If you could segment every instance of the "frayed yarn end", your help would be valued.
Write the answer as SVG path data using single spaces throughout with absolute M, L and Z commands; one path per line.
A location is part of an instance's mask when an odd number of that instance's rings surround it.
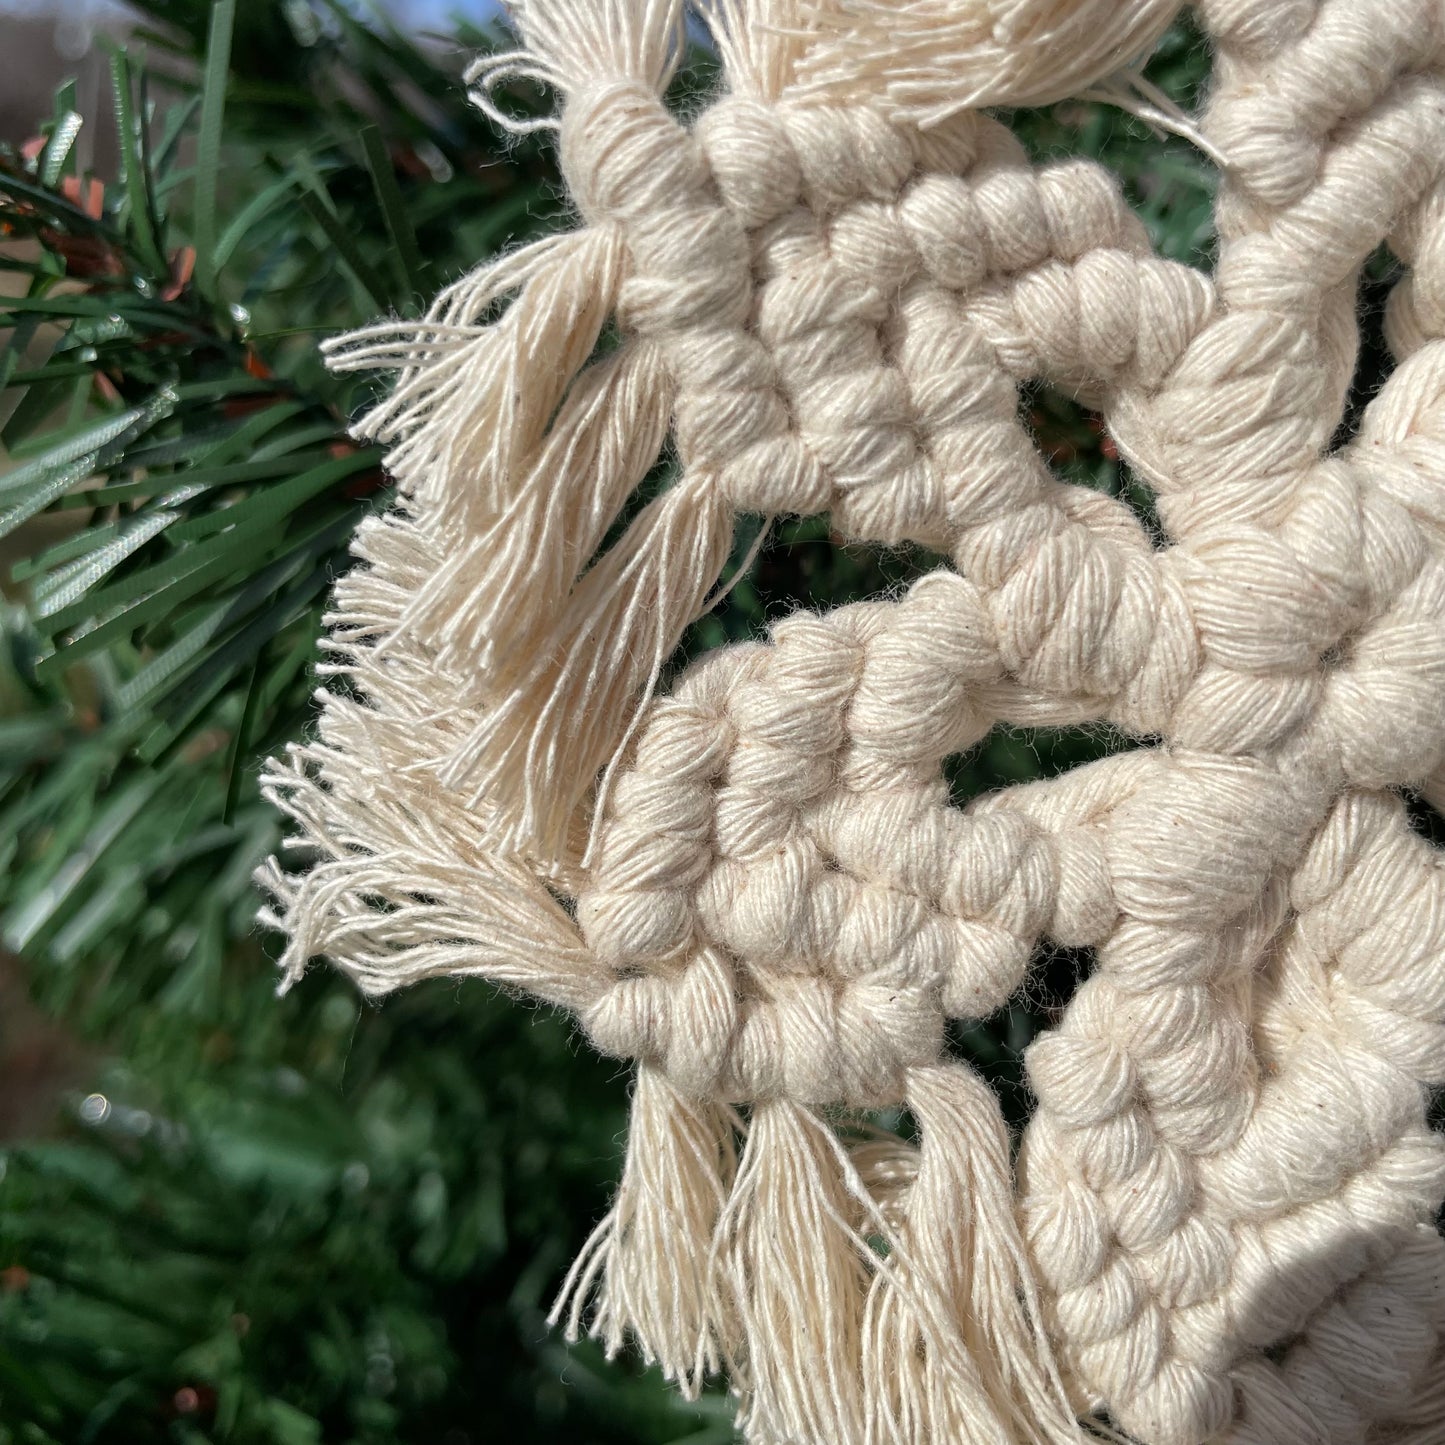
M 1178 0 L 1136 0 L 1123 6 L 1115 0 L 978 0 L 962 5 L 946 0 L 814 0 L 810 17 L 821 38 L 799 60 L 797 92 L 838 104 L 883 96 L 897 119 L 928 127 L 962 110 L 996 106 L 1040 106 L 1075 95 L 1126 66 L 1134 58 L 1152 48 L 1182 7 Z
M 624 1170 L 616 1199 L 567 1276 L 550 1317 L 574 1339 L 586 1330 L 614 1355 L 630 1340 L 688 1394 L 721 1370 L 739 1398 L 739 1421 L 749 1438 L 812 1441 L 914 1441 L 935 1445 L 1078 1445 L 1090 1437 L 1072 1415 L 1047 1348 L 1013 1203 L 1007 1140 L 996 1102 L 985 1086 L 961 1067 L 945 1066 L 914 1071 L 907 1096 L 924 1132 L 921 1147 L 879 1130 L 846 1141 L 818 1111 L 779 1099 L 758 1103 L 745 1121 L 721 1105 L 689 1100 L 652 1066 L 640 1065 Z

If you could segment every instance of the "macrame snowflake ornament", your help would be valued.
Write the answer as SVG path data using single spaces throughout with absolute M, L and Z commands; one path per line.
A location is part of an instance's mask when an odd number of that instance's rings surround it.
M 572 1010 L 598 1049 L 637 1062 L 632 1127 L 617 1199 L 571 1272 L 556 1316 L 619 1349 L 630 1339 L 688 1392 L 723 1371 L 753 1445 L 953 1445 L 1079 1441 L 1102 1412 L 1144 1445 L 1424 1445 L 1445 1439 L 1445 1248 L 1430 1222 L 1445 1192 L 1445 1151 L 1425 1123 L 1426 1085 L 1445 1080 L 1445 868 L 1407 822 L 1399 788 L 1445 799 L 1445 24 L 1437 0 L 1206 0 L 1194 8 L 1216 57 L 1202 143 L 1224 160 L 1215 274 L 1157 258 L 1106 170 L 1078 159 L 1037 167 L 987 108 L 1108 90 L 1181 9 L 1164 0 L 716 0 L 705 12 L 723 62 L 723 91 L 691 122 L 661 100 L 682 45 L 680 0 L 516 0 L 523 49 L 478 68 L 482 103 L 505 77 L 540 78 L 560 96 L 560 156 L 580 225 L 463 278 L 419 322 L 378 325 L 334 349 L 336 366 L 396 370 L 395 391 L 361 426 L 388 445 L 400 501 L 360 529 L 326 644 L 347 686 L 325 693 L 318 738 L 269 768 L 265 786 L 296 824 L 309 871 L 264 870 L 289 982 L 321 954 L 378 994 L 431 974 L 476 974 Z M 931 547 L 952 561 L 899 598 L 788 617 L 765 642 L 715 651 L 658 696 L 663 665 L 717 588 L 741 513 L 828 515 L 848 538 Z M 1095 949 L 1098 968 L 1026 1057 L 1037 1105 L 1014 1170 L 998 1102 L 943 1046 L 945 1020 L 983 1018 L 1023 985 L 1033 951 L 1047 941 Z M 940 766 L 996 725 L 1101 721 L 1141 739 L 1137 750 L 954 808 Z M 1119 501 L 1052 475 L 1019 418 L 1019 387 L 1040 379 L 1085 399 L 1156 499 L 1162 543 Z M 1396 369 L 1343 441 L 1361 264 L 1384 242 L 1406 266 L 1387 313 Z M 917 1140 L 846 1127 L 839 1110 L 907 1107 Z M 639 509 L 633 497 L 667 446 L 677 480 Z

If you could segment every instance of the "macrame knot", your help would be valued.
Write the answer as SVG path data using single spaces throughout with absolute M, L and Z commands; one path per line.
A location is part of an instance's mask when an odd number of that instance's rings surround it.
M 375 992 L 430 974 L 474 973 L 572 1009 L 598 1049 L 636 1062 L 632 1125 L 618 1194 L 568 1276 L 554 1315 L 617 1350 L 631 1340 L 689 1394 L 725 1370 L 753 1445 L 1078 1445 L 1095 1410 L 1148 1445 L 1428 1445 L 1445 1422 L 1445 1248 L 1431 1224 L 1445 1190 L 1445 1145 L 1427 1126 L 1425 1092 L 1445 1082 L 1445 859 L 1411 827 L 1402 789 L 1445 806 L 1445 20 L 1437 0 L 1202 0 L 1196 8 L 1219 58 L 1206 117 L 1196 125 L 1128 67 L 1179 11 L 1173 0 L 717 0 L 707 8 L 727 85 L 693 122 L 664 104 L 684 33 L 680 0 L 515 0 L 524 49 L 480 66 L 481 87 L 512 74 L 555 87 L 563 170 L 583 224 L 455 282 L 420 322 L 385 323 L 333 348 L 339 364 L 396 369 L 397 388 L 359 427 L 386 442 L 403 501 L 357 534 L 358 567 L 339 584 L 319 741 L 272 765 L 265 783 L 317 861 L 302 875 L 267 866 L 289 981 L 324 952 Z M 724 588 L 738 512 L 821 514 L 843 539 L 931 549 L 939 566 L 905 591 L 821 614 L 801 611 L 664 679 L 689 625 Z M 1213 272 L 1156 257 L 1115 176 L 1081 158 L 1039 164 L 985 107 L 1085 95 L 1118 101 L 1223 160 Z M 1035 956 L 1084 949 L 1075 995 L 1024 1055 L 1035 1103 L 1014 1168 L 999 1101 L 946 1044 L 1025 988 Z M 956 806 L 946 768 L 996 727 L 1109 726 L 1123 752 Z M 1121 465 L 1081 486 L 1045 458 L 1028 420 L 1037 386 L 1061 387 L 1098 416 Z M 1397 365 L 1372 398 L 1353 402 L 1358 277 L 1382 244 L 1409 270 L 1392 284 L 1385 329 Z
M 782 109 L 777 104 L 746 95 L 725 96 L 699 116 L 694 133 L 721 202 L 747 231 L 757 231 L 777 219 L 796 204 L 804 186 L 802 166 L 785 123 Z
M 1023 977 L 1035 935 L 1047 926 L 1074 944 L 1101 938 L 1116 911 L 1101 839 L 1086 826 L 1051 836 L 1016 812 L 964 816 L 950 807 L 936 777 L 940 759 L 982 737 L 993 719 L 980 702 L 1008 694 L 989 619 L 969 583 L 940 573 L 913 588 L 898 619 L 891 608 L 863 605 L 818 618 L 803 613 L 777 626 L 772 643 L 694 668 L 669 700 L 659 703 L 610 799 L 591 886 L 580 896 L 578 914 L 588 946 L 618 980 L 585 1021 L 598 1047 L 662 1066 L 677 1083 L 679 1061 L 693 1084 L 700 1075 L 685 1053 L 695 1047 L 716 1070 L 705 1093 L 741 1100 L 782 1096 L 809 1103 L 894 1104 L 905 1095 L 907 1071 L 936 1057 L 947 1016 L 981 1017 L 1006 999 Z M 918 637 L 931 635 L 935 649 L 919 653 Z M 939 666 L 954 682 L 940 694 Z
M 656 215 L 707 201 L 708 176 L 696 142 L 651 89 L 640 81 L 596 81 L 570 94 L 561 117 L 559 144 L 562 170 L 569 191 L 583 219 L 591 226 L 617 222 L 636 230 L 656 230 Z

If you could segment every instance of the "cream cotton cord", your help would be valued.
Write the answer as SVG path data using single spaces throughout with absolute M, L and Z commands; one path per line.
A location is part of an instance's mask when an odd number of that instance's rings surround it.
M 332 348 L 335 366 L 395 370 L 395 390 L 359 426 L 389 446 L 398 505 L 362 525 L 330 619 L 318 734 L 266 771 L 308 866 L 263 869 L 288 985 L 320 954 L 378 994 L 433 974 L 476 974 L 573 1011 L 598 1049 L 637 1062 L 632 1122 L 618 1195 L 567 1279 L 555 1318 L 657 1362 L 689 1393 L 724 1372 L 751 1445 L 940 1445 L 1082 1441 L 1091 1412 L 1147 1445 L 1430 1445 L 1445 1438 L 1445 1249 L 1431 1222 L 1445 1192 L 1445 1148 L 1425 1122 L 1427 1086 L 1445 1082 L 1445 866 L 1407 821 L 1400 788 L 1445 804 L 1445 12 L 1435 0 L 1202 0 L 1215 77 L 1198 132 L 1224 167 L 1214 273 L 1159 259 L 1104 168 L 1078 159 L 1036 166 L 987 106 L 1036 104 L 1112 86 L 1183 7 L 1142 0 L 713 0 L 725 88 L 690 122 L 661 101 L 683 44 L 678 0 L 516 0 L 522 49 L 478 67 L 479 98 L 516 75 L 556 88 L 561 163 L 581 224 L 457 282 L 420 322 L 382 323 Z M 719 586 L 738 513 L 821 514 L 850 539 L 926 545 L 951 561 L 898 598 L 785 618 L 766 641 L 712 652 L 657 696 L 662 665 Z M 1037 1104 L 1015 1169 L 997 1100 L 943 1045 L 946 1020 L 983 1018 L 1023 985 L 1038 945 L 1091 947 L 1098 967 L 1025 1058 Z M 955 808 L 941 766 L 995 726 L 1109 721 L 1138 749 Z M 1097 406 L 1129 467 L 1154 491 L 1162 543 L 1119 500 L 1056 479 L 1019 418 L 1019 388 L 1041 379 Z M 1354 371 L 1359 269 L 1385 243 L 1404 265 L 1386 320 L 1397 365 L 1350 438 L 1336 439 Z M 916 1138 L 860 1126 L 856 1111 L 906 1106 Z M 642 507 L 632 499 L 667 448 L 678 477 Z

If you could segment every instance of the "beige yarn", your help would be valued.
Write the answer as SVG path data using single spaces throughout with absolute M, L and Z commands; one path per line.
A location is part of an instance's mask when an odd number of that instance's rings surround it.
M 1445 804 L 1445 12 L 1435 0 L 1207 0 L 1195 7 L 1216 56 L 1203 137 L 1226 159 L 1215 275 L 1156 258 L 1108 173 L 1083 160 L 1034 167 L 985 105 L 1039 102 L 1108 82 L 1181 8 L 1152 0 L 716 0 L 710 11 L 728 90 L 690 124 L 660 102 L 680 47 L 678 0 L 522 0 L 523 51 L 479 68 L 482 102 L 502 77 L 536 75 L 560 91 L 562 164 L 583 225 L 458 282 L 419 324 L 380 325 L 338 347 L 336 365 L 396 368 L 397 389 L 362 425 L 388 443 L 403 502 L 357 535 L 358 567 L 338 585 L 319 737 L 268 769 L 266 788 L 297 823 L 308 871 L 265 869 L 289 983 L 322 954 L 378 994 L 429 974 L 478 974 L 574 1010 L 600 1050 L 639 1061 L 632 1131 L 617 1200 L 572 1271 L 557 1314 L 618 1350 L 630 1337 L 687 1390 L 725 1370 L 754 1445 L 927 1445 L 1084 1439 L 1075 1415 L 1101 1411 L 1145 1445 L 1424 1445 L 1445 1440 L 1445 1248 L 1430 1222 L 1445 1192 L 1445 1148 L 1425 1123 L 1425 1085 L 1445 1082 L 1445 866 L 1405 820 L 1401 786 Z M 899 598 L 786 618 L 768 641 L 714 652 L 653 698 L 663 663 L 719 584 L 737 512 L 829 514 L 849 537 L 927 545 L 953 561 Z M 945 1019 L 984 1017 L 1021 985 L 1041 940 L 1096 949 L 1097 969 L 1026 1059 L 1037 1102 L 1013 1180 L 1002 1116 L 988 1089 L 942 1050 Z M 1104 720 L 1141 739 L 1138 750 L 955 809 L 940 764 L 996 725 Z M 1039 378 L 1100 407 L 1122 456 L 1156 494 L 1163 544 L 1118 500 L 1055 479 L 1020 421 L 1018 389 Z M 1396 369 L 1350 439 L 1335 441 L 1355 362 L 1359 267 L 1384 242 L 1409 267 L 1388 305 Z M 678 475 L 595 557 L 666 445 Z M 836 1109 L 907 1105 L 917 1141 L 848 1121 Z

